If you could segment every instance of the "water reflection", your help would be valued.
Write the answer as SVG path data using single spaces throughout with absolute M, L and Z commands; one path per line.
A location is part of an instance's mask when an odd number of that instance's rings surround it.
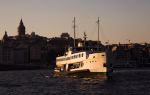
M 74 94 L 72 95 L 81 94 L 93 94 L 95 95 L 96 93 L 99 94 L 104 92 L 104 88 L 103 87 L 106 83 L 108 80 L 112 80 L 110 78 L 108 79 L 109 78 L 105 75 L 101 74 L 91 74 L 93 73 L 89 74 L 90 73 L 86 74 L 82 74 L 84 75 L 79 74 L 67 75 L 61 75 L 56 77 L 55 75 L 55 78 L 57 78 L 61 79 L 61 83 L 58 84 L 63 85 L 64 85 L 62 89 L 65 89 L 66 88 L 68 92 Z M 73 91 L 72 90 L 77 92 L 75 93 L 70 92 Z

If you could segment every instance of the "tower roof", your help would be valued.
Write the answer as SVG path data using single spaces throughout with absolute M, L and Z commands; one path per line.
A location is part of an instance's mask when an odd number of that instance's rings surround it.
M 25 27 L 23 23 L 23 20 L 21 18 L 20 23 L 18 29 L 18 34 L 19 36 L 24 35 L 25 35 Z
M 20 21 L 20 25 L 23 25 L 24 26 L 22 19 Z

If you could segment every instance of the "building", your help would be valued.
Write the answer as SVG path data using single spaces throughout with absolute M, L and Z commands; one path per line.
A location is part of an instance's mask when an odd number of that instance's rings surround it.
M 39 36 L 34 33 L 36 32 L 32 32 L 31 35 L 27 34 L 26 33 L 26 29 L 24 25 L 23 21 L 21 18 L 18 28 L 18 34 L 15 36 L 8 36 L 6 30 L 2 40 L 0 44 L 0 63 L 3 64 L 36 64 L 37 62 L 38 66 L 40 63 L 43 64 L 42 61 L 43 61 L 43 57 L 47 56 L 45 52 L 49 52 L 44 49 L 44 53 L 46 55 L 43 55 L 43 48 L 45 48 L 47 45 L 47 38 L 45 37 Z

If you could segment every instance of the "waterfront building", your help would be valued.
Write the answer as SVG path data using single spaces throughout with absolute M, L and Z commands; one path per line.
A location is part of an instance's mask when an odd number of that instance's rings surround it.
M 31 35 L 27 34 L 26 33 L 26 29 L 24 25 L 22 18 L 21 20 L 18 27 L 18 34 L 15 36 L 9 36 L 5 30 L 5 33 L 1 42 L 0 47 L 0 63 L 3 64 L 29 64 L 42 63 L 42 59 L 43 60 L 41 56 L 45 56 L 47 55 L 43 55 L 43 47 L 46 47 L 47 45 L 47 38 L 45 37 L 39 36 L 34 33 L 36 32 L 32 32 Z M 47 50 L 46 52 L 48 52 Z

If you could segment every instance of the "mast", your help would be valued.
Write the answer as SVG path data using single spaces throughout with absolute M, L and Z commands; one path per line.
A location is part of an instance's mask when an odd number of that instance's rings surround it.
M 97 50 L 99 50 L 100 39 L 99 36 L 99 32 L 100 28 L 99 30 L 100 26 L 100 23 L 99 16 L 97 21 L 98 29 L 98 37 L 97 46 Z
M 99 31 L 100 21 L 98 16 L 97 26 L 98 24 L 98 46 L 99 44 L 99 40 L 100 42 L 99 37 Z
M 75 44 L 76 34 L 76 23 L 75 19 L 76 21 L 75 16 L 73 22 L 74 26 L 73 24 L 74 34 L 74 46 L 75 48 Z

